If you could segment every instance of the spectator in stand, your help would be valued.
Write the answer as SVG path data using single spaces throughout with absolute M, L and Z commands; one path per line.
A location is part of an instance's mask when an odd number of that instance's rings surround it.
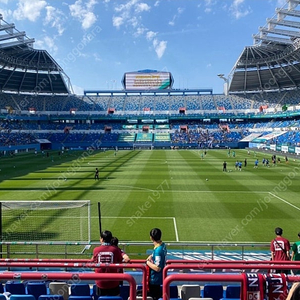
M 130 261 L 130 257 L 121 249 L 118 246 L 119 241 L 117 237 L 113 237 L 111 240 L 111 245 L 119 248 L 122 254 L 123 262 L 127 263 L 128 262 Z
M 121 250 L 117 247 L 111 245 L 112 236 L 111 232 L 106 230 L 101 232 L 100 241 L 101 245 L 95 248 L 93 252 L 92 262 L 109 264 L 114 263 L 122 263 L 122 259 L 123 261 Z M 116 296 L 120 294 L 119 281 L 110 281 L 96 280 L 96 290 L 97 296 Z M 118 273 L 118 269 L 114 269 L 106 267 L 102 268 L 96 268 L 95 271 L 97 273 Z
M 272 240 L 270 247 L 271 253 L 271 257 L 272 261 L 289 261 L 290 259 L 290 242 L 286 238 L 282 237 L 283 232 L 282 228 L 276 226 L 275 230 L 276 238 Z M 276 273 L 283 273 L 288 274 L 290 270 L 276 270 Z
M 149 285 L 149 295 L 154 299 L 152 300 L 157 300 L 162 297 L 162 289 L 161 287 L 163 279 L 163 269 L 165 265 L 167 252 L 166 245 L 162 242 L 161 238 L 162 234 L 161 230 L 157 228 L 153 228 L 150 232 L 150 238 L 153 243 L 154 247 L 153 253 L 148 257 L 146 261 L 146 265 L 150 268 Z
M 299 300 L 300 298 L 300 283 L 298 282 L 296 283 L 294 283 L 291 288 L 286 299 L 287 300 Z
M 291 262 L 292 261 L 300 261 L 300 240 L 296 241 L 292 246 Z M 294 274 L 300 274 L 300 269 L 299 269 L 295 271 L 294 270 Z M 298 234 L 298 239 L 300 239 L 300 231 Z

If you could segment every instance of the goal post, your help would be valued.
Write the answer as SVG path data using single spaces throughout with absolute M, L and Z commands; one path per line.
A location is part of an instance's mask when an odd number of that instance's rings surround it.
M 40 241 L 61 242 L 85 242 L 89 243 L 91 240 L 91 229 L 90 200 L 72 200 L 44 201 L 36 201 L 0 201 L 0 230 L 2 242 L 16 242 Z
M 134 143 L 133 146 L 133 150 L 153 150 L 154 147 L 152 143 Z

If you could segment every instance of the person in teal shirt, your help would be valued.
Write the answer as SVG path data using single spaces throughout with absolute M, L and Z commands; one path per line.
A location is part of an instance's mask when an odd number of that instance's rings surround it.
M 293 244 L 291 250 L 292 248 L 291 261 L 300 261 L 300 240 L 297 241 Z M 299 270 L 296 270 L 292 273 L 296 274 L 300 274 L 300 268 Z M 300 231 L 298 234 L 298 239 L 300 239 Z
M 166 263 L 166 259 L 167 251 L 165 243 L 162 242 L 161 238 L 162 234 L 161 230 L 157 228 L 153 228 L 150 232 L 150 238 L 153 243 L 154 247 L 153 253 L 148 257 L 146 261 L 146 265 L 150 268 L 149 281 L 149 296 L 156 300 L 162 297 L 162 293 L 163 273 L 163 269 Z

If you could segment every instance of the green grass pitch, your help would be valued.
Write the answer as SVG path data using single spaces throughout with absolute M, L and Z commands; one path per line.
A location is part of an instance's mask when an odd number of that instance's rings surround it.
M 298 160 L 291 159 L 286 163 L 283 155 L 278 155 L 282 163 L 272 166 L 271 155 L 252 151 L 248 154 L 246 150 L 236 150 L 236 157 L 228 157 L 228 150 L 208 150 L 206 157 L 202 158 L 203 150 L 155 150 L 133 151 L 121 150 L 115 155 L 114 151 L 98 152 L 71 151 L 61 156 L 52 151 L 49 157 L 44 157 L 40 154 L 19 154 L 14 157 L 0 157 L 0 200 L 38 200 L 42 198 L 49 200 L 91 200 L 91 215 L 92 241 L 99 241 L 99 235 L 97 202 L 101 202 L 102 222 L 102 229 L 108 229 L 122 241 L 149 241 L 149 232 L 152 227 L 162 228 L 164 241 L 217 242 L 269 242 L 274 236 L 274 228 L 280 225 L 284 230 L 284 236 L 294 242 L 300 229 L 299 215 L 300 211 L 299 195 L 300 191 L 300 168 Z M 235 160 L 243 161 L 242 171 L 235 170 Z M 100 172 L 99 181 L 94 181 L 94 171 L 97 166 Z M 262 157 L 270 159 L 270 168 L 262 165 Z M 223 160 L 227 161 L 227 172 L 222 171 Z M 258 169 L 254 168 L 254 162 L 256 158 L 260 159 Z M 245 157 L 249 163 L 244 167 Z M 67 177 L 66 181 L 60 178 Z

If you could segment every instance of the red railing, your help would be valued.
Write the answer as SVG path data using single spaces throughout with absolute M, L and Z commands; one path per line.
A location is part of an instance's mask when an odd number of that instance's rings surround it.
M 92 262 L 91 259 L 58 259 L 56 258 L 52 259 L 48 259 L 42 258 L 44 259 L 32 258 L 28 259 L 24 258 L 0 258 L 0 262 L 53 262 L 70 263 L 74 262 L 85 263 L 90 263 Z M 145 259 L 132 259 L 126 264 L 137 263 L 145 263 Z
M 181 264 L 178 259 L 175 264 L 171 264 L 169 260 L 168 263 L 163 270 L 163 281 L 167 276 L 167 274 L 170 269 L 174 270 L 195 269 L 200 271 L 205 270 L 217 269 L 250 270 L 254 269 L 267 270 L 282 270 L 291 269 L 300 270 L 300 262 L 290 261 L 283 262 L 277 261 L 264 261 L 260 262 L 254 261 L 248 262 L 250 261 L 189 261 L 181 261 Z
M 93 263 L 92 264 L 90 260 L 84 263 L 80 262 L 46 262 L 39 260 L 39 262 L 28 262 L 27 260 L 17 261 L 16 260 L 3 262 L 3 258 L 0 262 L 0 267 L 5 267 L 9 268 L 13 267 L 20 268 L 39 268 L 43 267 L 52 268 L 70 268 L 83 269 L 81 270 L 88 269 L 101 268 L 122 269 L 126 269 L 130 268 L 137 269 L 141 269 L 143 274 L 142 275 L 142 283 L 143 287 L 147 286 L 146 265 L 144 264 L 133 263 L 113 264 Z M 147 299 L 147 292 L 146 288 L 143 288 L 142 295 L 143 299 Z M 113 273 L 114 275 L 117 273 Z
M 100 279 L 107 280 L 124 280 L 129 282 L 130 286 L 130 299 L 136 299 L 136 283 L 134 279 L 131 275 L 122 273 L 84 273 L 84 269 L 91 269 L 104 267 L 108 267 L 114 269 L 141 269 L 143 274 L 142 283 L 146 288 L 146 264 L 136 263 L 137 261 L 144 262 L 144 260 L 135 260 L 129 263 L 119 264 L 103 264 L 93 263 L 89 260 L 57 259 L 0 259 L 0 267 L 13 268 L 74 268 L 81 269 L 79 273 L 41 272 L 38 273 L 34 272 L 8 272 L 0 273 L 0 279 L 7 279 L 22 280 L 26 279 L 43 280 L 74 280 L 74 277 L 83 280 L 96 280 Z M 214 269 L 230 269 L 241 271 L 255 269 L 265 270 L 276 269 L 280 270 L 291 269 L 300 270 L 300 262 L 288 261 L 284 262 L 272 261 L 215 261 L 211 260 L 205 261 L 168 260 L 166 266 L 163 270 L 163 300 L 169 300 L 170 292 L 170 283 L 174 281 L 209 281 L 214 282 L 218 281 L 227 282 L 240 282 L 242 286 L 246 284 L 243 282 L 244 274 L 210 274 L 206 273 L 200 274 L 175 274 L 167 275 L 170 269 L 176 270 L 183 269 L 205 270 Z M 300 276 L 287 275 L 287 280 L 291 282 L 296 281 L 300 281 Z M 147 291 L 143 287 L 143 299 L 147 299 Z

